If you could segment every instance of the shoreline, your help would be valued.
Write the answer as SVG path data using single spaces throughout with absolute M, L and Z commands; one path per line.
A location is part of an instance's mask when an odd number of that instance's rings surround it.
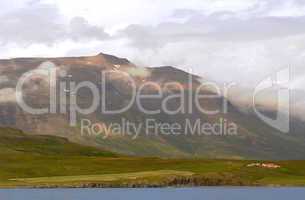
M 138 180 L 130 181 L 132 180 L 121 180 L 121 182 L 109 182 L 105 181 L 95 182 L 86 182 L 64 183 L 48 183 L 46 182 L 35 185 L 18 183 L 9 185 L 0 185 L 0 189 L 91 189 L 95 188 L 106 189 L 118 189 L 139 188 L 137 189 L 146 188 L 193 188 L 210 187 L 239 188 L 296 188 L 296 187 L 305 189 L 305 185 L 291 184 L 265 184 L 254 182 L 247 182 L 237 181 L 233 179 L 208 178 L 203 176 L 194 176 L 190 177 L 174 177 L 167 179 L 160 179 L 159 182 L 150 182 L 146 179 Z

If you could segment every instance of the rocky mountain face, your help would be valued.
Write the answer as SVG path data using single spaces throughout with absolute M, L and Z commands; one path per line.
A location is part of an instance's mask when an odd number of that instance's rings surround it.
M 270 159 L 305 159 L 305 141 L 303 131 L 303 122 L 294 118 L 293 125 L 290 133 L 283 133 L 267 125 L 260 120 L 251 112 L 242 112 L 238 107 L 222 96 L 216 95 L 215 89 L 204 78 L 189 74 L 170 66 L 155 68 L 138 67 L 126 59 L 104 54 L 94 56 L 84 57 L 52 58 L 21 58 L 6 60 L 0 60 L 0 126 L 18 128 L 31 134 L 60 136 L 81 144 L 91 145 L 122 154 L 169 157 L 198 157 L 221 158 Z M 30 113 L 20 105 L 20 99 L 24 100 L 24 104 L 33 109 L 37 113 Z M 119 112 L 109 112 L 127 108 Z M 93 105 L 94 109 L 85 111 Z M 42 112 L 37 114 L 38 109 Z M 220 111 L 213 113 L 216 109 Z

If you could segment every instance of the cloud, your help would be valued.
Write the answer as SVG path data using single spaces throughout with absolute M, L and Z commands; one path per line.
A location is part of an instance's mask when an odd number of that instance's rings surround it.
M 297 35 L 301 35 L 305 33 L 305 16 L 299 17 L 265 17 L 244 19 L 239 17 L 235 17 L 232 13 L 223 12 L 225 13 L 216 13 L 207 16 L 203 15 L 195 15 L 185 22 L 183 23 L 176 23 L 172 22 L 168 23 L 162 23 L 156 26 L 132 25 L 121 31 L 121 35 L 130 39 L 132 45 L 138 48 L 158 48 L 170 43 L 185 41 L 195 41 L 203 43 L 207 40 L 217 42 L 221 41 L 238 42 L 245 42 L 259 40 L 267 40 L 275 38 L 291 36 Z
M 268 11 L 275 10 L 278 4 L 274 1 L 268 1 L 268 5 L 255 5 L 246 9 L 248 11 L 252 11 L 251 15 L 247 14 L 245 10 L 237 12 L 218 12 L 204 15 L 204 11 L 187 9 L 183 10 L 176 10 L 173 15 L 178 21 L 167 22 L 156 25 L 131 25 L 120 31 L 119 36 L 129 39 L 129 46 L 132 51 L 137 53 L 130 54 L 132 60 L 150 66 L 170 65 L 179 67 L 179 68 L 219 82 L 235 82 L 252 87 L 258 82 L 270 74 L 274 73 L 283 68 L 290 66 L 296 69 L 302 68 L 305 55 L 305 16 L 271 16 Z M 305 2 L 297 2 L 301 4 Z
M 108 39 L 110 36 L 106 33 L 102 27 L 94 26 L 90 25 L 88 22 L 88 21 L 81 17 L 75 17 L 71 20 L 69 28 L 69 34 L 67 35 L 71 36 L 72 39 L 76 41 L 83 40 L 88 40 L 92 39 L 101 40 Z
M 145 78 L 149 77 L 151 73 L 150 72 L 150 71 L 146 69 L 148 68 L 144 68 L 139 67 L 135 68 L 129 68 L 127 69 L 127 73 L 131 75 L 131 76 Z
M 244 84 L 254 84 L 269 74 L 289 65 L 300 68 L 305 55 L 305 0 L 235 0 L 227 1 L 223 0 L 203 1 L 199 0 L 181 1 L 165 1 L 157 0 L 153 6 L 148 0 L 131 0 L 132 3 L 118 0 L 109 2 L 96 0 L 77 2 L 68 0 L 52 1 L 45 1 L 41 0 L 19 6 L 13 11 L 5 12 L 0 18 L 3 23 L 0 32 L 0 41 L 6 45 L 0 45 L 1 56 L 68 56 L 92 55 L 103 52 L 127 58 L 141 65 L 149 66 L 172 65 L 184 70 L 190 70 L 196 74 L 222 82 L 238 81 Z M 110 37 L 104 30 L 103 25 L 112 30 L 122 27 L 120 31 L 114 31 Z M 122 5 L 123 9 L 117 9 L 117 5 Z M 26 49 L 22 45 L 28 45 Z
M 172 39 L 168 41 L 159 40 L 154 37 L 152 41 L 147 38 L 148 42 L 144 43 L 139 40 L 130 43 L 131 52 L 137 52 L 126 56 L 137 63 L 144 64 L 151 66 L 169 65 L 177 67 L 183 70 L 189 71 L 200 76 L 220 82 L 234 82 L 239 83 L 245 86 L 253 86 L 270 74 L 274 74 L 279 70 L 291 66 L 295 70 L 303 67 L 303 61 L 305 57 L 305 34 L 282 37 L 268 38 L 261 40 L 246 40 L 238 42 L 230 40 L 214 40 L 198 37 L 196 38 L 192 37 L 179 40 L 173 36 L 165 36 Z M 158 41 L 161 43 L 154 42 L 154 40 Z M 147 43 L 152 42 L 151 46 Z
M 103 40 L 108 38 L 108 36 L 104 31 L 102 27 L 91 25 L 82 17 L 75 17 L 70 20 L 66 19 L 59 11 L 56 5 L 39 3 L 27 4 L 25 7 L 0 15 L 1 26 L 0 33 L 0 42 L 3 45 L 9 43 L 15 43 L 19 45 L 42 44 L 51 45 L 58 42 L 66 40 L 82 41 L 93 40 Z

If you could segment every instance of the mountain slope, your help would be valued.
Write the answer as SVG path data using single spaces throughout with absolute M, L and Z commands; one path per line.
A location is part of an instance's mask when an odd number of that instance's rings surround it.
M 91 156 L 112 157 L 116 157 L 116 154 L 91 147 L 89 147 L 69 142 L 67 139 L 53 136 L 39 135 L 29 135 L 22 132 L 22 131 L 10 128 L 0 128 L 0 153 L 2 157 L 5 156 L 23 155 L 28 156 L 64 156 Z
M 269 127 L 252 115 L 245 114 L 228 102 L 228 112 L 209 115 L 203 113 L 196 107 L 190 111 L 189 105 L 195 105 L 194 96 L 198 88 L 200 93 L 208 96 L 215 93 L 208 88 L 199 88 L 206 80 L 171 67 L 147 68 L 137 66 L 125 59 L 105 54 L 100 54 L 95 56 L 84 57 L 52 58 L 22 58 L 7 60 L 0 60 L 0 95 L 0 125 L 7 126 L 20 129 L 33 134 L 44 135 L 52 135 L 67 138 L 72 142 L 97 147 L 122 154 L 145 156 L 178 157 L 238 158 L 249 159 L 305 159 L 305 138 L 303 134 L 283 134 Z M 70 105 L 73 95 L 67 86 L 63 88 L 57 88 L 56 96 L 60 99 L 66 96 L 66 102 L 64 106 L 67 112 L 51 114 L 33 115 L 23 111 L 16 103 L 15 94 L 15 88 L 20 77 L 29 71 L 33 73 L 38 69 L 45 69 L 48 68 L 56 68 L 61 72 L 57 74 L 57 82 L 63 82 L 67 84 L 72 81 L 77 84 L 88 80 L 100 90 L 105 89 L 101 94 L 105 93 L 105 104 L 98 107 L 96 111 L 87 115 L 77 114 L 75 128 L 69 125 L 71 114 Z M 81 133 L 81 127 L 82 119 L 91 120 L 92 123 L 97 123 L 108 128 L 115 123 L 120 124 L 125 120 L 136 125 L 144 124 L 149 120 L 153 120 L 157 123 L 166 124 L 178 123 L 183 131 L 188 126 L 195 127 L 197 122 L 211 124 L 216 124 L 223 120 L 237 125 L 238 131 L 236 135 L 199 135 L 200 130 L 179 134 L 161 134 L 162 130 L 146 132 L 142 130 L 135 139 L 136 131 L 129 132 L 122 130 L 117 135 L 112 131 L 107 135 L 104 130 L 100 135 L 85 135 Z M 101 112 L 102 106 L 108 109 L 120 109 L 129 102 L 132 96 L 132 91 L 130 81 L 126 75 L 132 78 L 137 89 L 148 83 L 153 83 L 154 86 L 144 88 L 143 93 L 148 94 L 156 94 L 156 88 L 160 88 L 164 96 L 154 99 L 145 99 L 141 102 L 143 107 L 150 110 L 154 110 L 162 107 L 162 103 L 167 100 L 166 105 L 173 111 L 181 106 L 185 112 L 169 113 L 163 110 L 156 114 L 143 113 L 137 104 L 133 103 L 128 110 L 118 114 L 112 114 Z M 44 76 L 34 76 L 25 84 L 22 92 L 26 103 L 35 108 L 49 106 L 50 95 L 48 82 Z M 225 98 L 221 96 L 217 98 L 200 100 L 198 104 L 209 110 L 222 109 Z M 84 109 L 92 104 L 93 96 L 89 90 L 82 89 L 77 92 L 77 101 Z M 167 99 L 172 94 L 179 94 L 183 91 L 183 99 Z M 108 76 L 102 78 L 101 72 L 107 72 Z M 167 85 L 174 82 L 180 86 Z M 57 102 L 56 109 L 62 106 Z M 298 125 L 303 123 L 298 121 Z

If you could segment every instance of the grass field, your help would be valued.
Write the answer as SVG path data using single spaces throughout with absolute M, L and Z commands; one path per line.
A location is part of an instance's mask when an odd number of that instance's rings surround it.
M 274 169 L 255 167 L 246 167 L 250 163 L 258 161 L 233 160 L 213 160 L 191 159 L 170 159 L 152 158 L 126 157 L 90 147 L 86 147 L 71 143 L 65 139 L 46 136 L 28 136 L 19 131 L 8 129 L 0 129 L 0 187 L 136 187 L 194 185 L 251 185 L 296 186 L 305 186 L 305 161 L 282 161 L 274 162 L 282 167 Z

